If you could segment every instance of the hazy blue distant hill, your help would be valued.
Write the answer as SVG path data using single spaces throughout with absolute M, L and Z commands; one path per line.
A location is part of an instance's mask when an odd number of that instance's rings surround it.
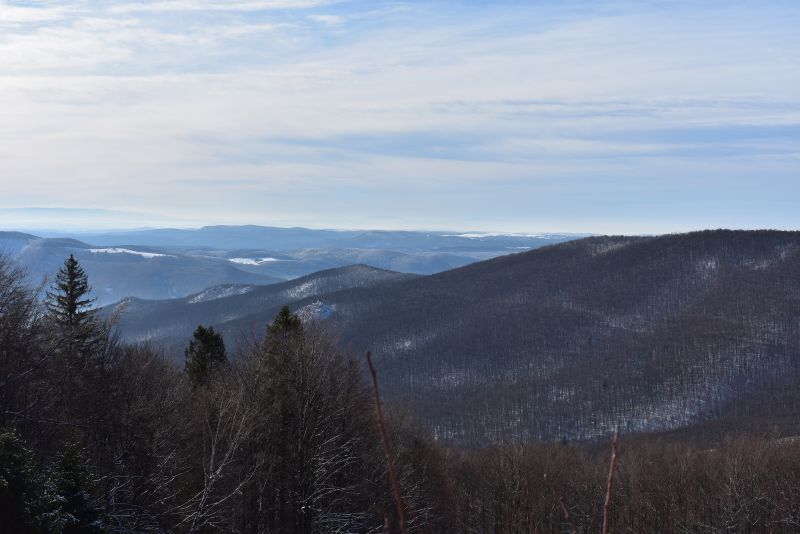
M 57 232 L 46 232 L 47 238 L 16 232 L 0 232 L 0 248 L 23 264 L 35 278 L 53 275 L 68 254 L 75 254 L 91 276 L 98 302 L 103 305 L 128 297 L 159 299 L 182 297 L 210 286 L 222 284 L 266 284 L 307 275 L 322 270 L 363 263 L 381 269 L 420 274 L 432 274 L 488 258 L 571 239 L 576 236 L 555 234 L 538 236 L 481 234 L 448 235 L 440 233 L 376 231 L 347 231 L 251 226 L 209 226 L 198 229 L 151 229 L 119 231 L 100 234 Z
M 497 255 L 476 253 L 470 255 L 445 252 L 401 252 L 390 250 L 366 249 L 321 248 L 323 249 L 305 249 L 293 251 L 255 250 L 216 251 L 202 251 L 202 255 L 212 255 L 236 263 L 242 270 L 287 278 L 293 278 L 306 275 L 320 270 L 358 264 L 365 264 L 378 268 L 417 274 L 431 274 L 473 263 L 478 260 Z
M 39 239 L 38 237 L 33 235 L 19 232 L 0 232 L 0 253 L 4 253 L 11 256 L 15 256 L 33 241 Z
M 388 270 L 418 274 L 433 274 L 489 258 L 573 239 L 578 236 L 565 234 L 528 235 L 471 233 L 451 234 L 436 232 L 323 230 L 253 226 L 210 226 L 197 229 L 144 229 L 97 233 L 44 232 L 46 241 L 31 245 L 39 236 L 0 231 L 0 247 L 15 256 L 30 244 L 32 249 L 44 247 L 64 253 L 69 250 L 108 249 L 125 249 L 114 258 L 89 257 L 90 264 L 102 263 L 106 271 L 96 271 L 102 277 L 97 284 L 104 294 L 98 296 L 103 303 L 126 296 L 149 298 L 181 297 L 214 283 L 264 283 L 301 277 L 321 270 L 360 264 Z M 52 274 L 53 261 L 42 260 L 29 252 L 19 259 L 35 274 Z M 136 268 L 130 273 L 113 273 L 113 266 L 123 267 L 126 263 L 123 259 L 135 261 Z M 156 269 L 144 270 L 143 266 L 169 268 L 160 276 Z M 171 279 L 162 282 L 144 279 L 144 275 Z M 137 253 L 148 251 L 159 253 L 148 257 Z M 130 282 L 123 279 L 129 274 L 134 275 Z M 157 261 L 142 262 L 142 258 Z
M 196 229 L 154 229 L 81 235 L 81 239 L 99 245 L 110 245 L 122 243 L 145 246 L 166 247 L 204 247 L 227 250 L 234 249 L 264 249 L 280 251 L 320 248 L 344 248 L 393 250 L 406 252 L 433 251 L 513 251 L 566 241 L 584 235 L 558 234 L 502 234 L 405 231 L 320 230 L 316 229 L 251 226 L 209 226 Z
M 123 231 L 104 234 L 91 234 L 84 237 L 96 244 L 110 244 L 124 242 L 135 245 L 169 247 L 205 247 L 219 249 L 251 249 L 268 248 L 274 250 L 288 250 L 320 246 L 343 237 L 347 232 L 320 230 L 309 230 L 301 228 L 278 228 L 244 225 L 246 226 L 209 226 L 198 229 L 168 229 L 170 228 Z
M 163 298 L 184 296 L 215 284 L 228 283 L 266 284 L 282 281 L 279 277 L 245 271 L 230 262 L 191 256 L 152 247 L 124 246 L 109 247 L 92 245 L 74 239 L 64 238 L 42 238 L 25 234 L 0 232 L 0 250 L 19 262 L 31 274 L 31 280 L 37 282 L 46 277 L 51 280 L 68 255 L 74 254 L 88 273 L 98 305 L 104 305 L 129 296 L 144 298 Z

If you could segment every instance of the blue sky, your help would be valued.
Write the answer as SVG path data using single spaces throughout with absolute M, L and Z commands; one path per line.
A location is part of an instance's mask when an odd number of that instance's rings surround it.
M 296 0 L 0 1 L 0 208 L 47 207 L 111 210 L 103 220 L 92 219 L 91 226 L 187 225 L 247 223 L 320 227 L 655 233 L 719 227 L 800 229 L 800 4 L 794 1 L 726 2 L 709 1 L 411 2 Z M 0 210 L 0 226 L 15 226 L 14 210 Z

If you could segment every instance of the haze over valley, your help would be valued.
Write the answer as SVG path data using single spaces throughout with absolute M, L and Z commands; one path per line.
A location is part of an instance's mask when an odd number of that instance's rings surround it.
M 45 234 L 53 237 L 43 237 L 22 232 L 0 232 L 0 250 L 25 267 L 34 280 L 51 277 L 68 255 L 75 254 L 91 277 L 97 305 L 106 305 L 127 297 L 158 299 L 183 297 L 218 284 L 267 284 L 307 275 L 320 270 L 357 264 L 414 274 L 432 274 L 484 259 L 581 237 L 574 234 L 511 234 L 476 232 L 346 231 L 249 226 L 218 226 L 195 229 L 161 229 L 118 231 L 111 233 Z

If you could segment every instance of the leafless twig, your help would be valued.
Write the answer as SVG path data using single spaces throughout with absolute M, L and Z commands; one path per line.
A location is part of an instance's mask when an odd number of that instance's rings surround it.
M 552 486 L 548 481 L 546 472 L 543 477 L 544 483 L 557 498 L 563 514 L 565 521 L 569 524 L 572 529 L 572 534 L 575 534 L 579 531 L 572 519 L 568 509 L 565 504 L 561 496 Z

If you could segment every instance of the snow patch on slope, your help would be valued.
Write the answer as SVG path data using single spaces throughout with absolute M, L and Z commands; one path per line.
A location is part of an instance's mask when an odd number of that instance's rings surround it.
M 199 293 L 190 299 L 187 303 L 194 304 L 239 295 L 245 294 L 253 290 L 255 288 L 251 286 L 225 285 L 211 287 Z
M 319 280 L 311 279 L 295 287 L 287 289 L 284 293 L 286 297 L 293 299 L 301 299 L 316 292 Z
M 104 254 L 124 254 L 137 255 L 149 259 L 159 257 L 176 257 L 171 255 L 159 253 L 137 251 L 129 249 L 113 247 L 115 248 L 110 248 L 88 249 L 89 252 L 97 254 L 103 253 Z
M 227 261 L 238 264 L 245 265 L 251 265 L 255 266 L 264 264 L 265 263 L 281 261 L 280 259 L 269 257 L 263 258 L 231 258 Z
M 335 312 L 336 306 L 335 304 L 328 305 L 319 300 L 314 302 L 303 307 L 297 311 L 297 315 L 304 321 L 307 322 L 313 320 L 324 320 L 330 317 Z

